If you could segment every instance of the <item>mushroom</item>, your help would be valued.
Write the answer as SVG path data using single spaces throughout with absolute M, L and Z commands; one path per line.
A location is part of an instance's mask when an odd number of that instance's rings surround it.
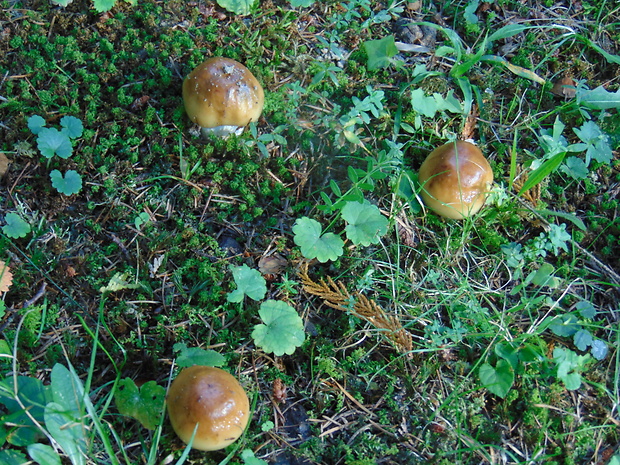
M 248 124 L 253 121 L 257 121 L 261 114 L 264 102 L 264 92 L 261 85 L 250 71 L 243 64 L 228 58 L 216 57 L 208 59 L 193 70 L 185 79 L 183 85 L 183 97 L 185 109 L 191 121 L 200 126 L 203 136 L 210 134 L 222 136 L 234 133 L 240 135 Z
M 249 420 L 249 400 L 244 390 L 235 377 L 221 369 L 213 367 L 195 365 L 182 370 L 171 384 L 167 396 L 167 405 L 170 421 L 175 432 L 182 441 L 189 443 L 196 430 L 192 445 L 195 449 L 208 451 L 221 449 L 231 444 L 241 436 Z
M 421 194 L 424 204 L 441 216 L 453 219 L 462 219 L 478 212 L 485 202 L 488 193 L 493 180 L 493 172 L 488 162 L 478 147 L 468 142 L 462 141 L 457 141 L 444 144 L 431 152 L 422 164 L 419 171 L 419 181 L 422 187 Z

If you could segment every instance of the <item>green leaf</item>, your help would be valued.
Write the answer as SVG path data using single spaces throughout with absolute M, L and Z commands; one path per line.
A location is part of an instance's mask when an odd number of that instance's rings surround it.
M 573 336 L 573 341 L 576 347 L 581 351 L 586 351 L 588 347 L 590 347 L 593 341 L 592 336 L 589 331 L 583 329 L 579 329 Z
M 50 387 L 54 401 L 62 408 L 62 412 L 75 418 L 79 418 L 84 406 L 84 387 L 81 380 L 73 372 L 63 365 L 56 363 L 52 369 Z
M 297 220 L 292 228 L 294 235 L 294 241 L 301 249 L 302 255 L 308 259 L 312 259 L 316 258 L 319 262 L 324 263 L 330 260 L 335 260 L 343 254 L 343 249 L 344 243 L 340 237 L 332 233 L 321 234 L 322 228 L 319 222 L 306 217 L 302 217 Z
M 135 289 L 140 286 L 136 283 L 131 283 L 127 281 L 128 273 L 122 273 L 116 272 L 112 277 L 106 286 L 100 288 L 99 290 L 101 293 L 110 292 L 115 292 L 120 290 L 129 289 Z
M 517 195 L 521 195 L 538 184 L 550 174 L 556 170 L 565 158 L 567 152 L 560 152 L 550 158 L 544 162 L 536 169 L 529 174 L 527 179 Z
M 304 7 L 308 7 L 312 5 L 315 1 L 316 0 L 290 0 L 290 4 L 293 8 Z
M 82 187 L 82 178 L 75 170 L 69 170 L 65 173 L 64 178 L 59 170 L 53 170 L 50 174 L 52 185 L 59 192 L 68 196 L 78 193 Z
M 575 179 L 580 180 L 584 179 L 588 176 L 589 171 L 585 162 L 577 157 L 572 156 L 567 158 L 563 165 L 561 167 L 561 171 Z
M 117 1 L 118 0 L 93 0 L 94 7 L 95 9 L 98 13 L 102 13 L 111 10 L 115 5 Z
M 243 460 L 245 465 L 269 465 L 267 464 L 269 463 L 264 460 L 256 458 L 253 451 L 250 449 L 244 449 L 241 453 L 241 457 Z
M 348 224 L 345 228 L 347 238 L 356 245 L 369 246 L 367 245 L 378 243 L 381 237 L 387 233 L 388 219 L 382 214 L 377 206 L 371 204 L 366 200 L 363 202 L 347 202 L 341 211 L 341 216 Z
M 5 235 L 11 238 L 15 239 L 19 238 L 24 237 L 31 231 L 30 225 L 25 221 L 16 213 L 11 213 L 5 214 L 5 221 L 7 224 L 3 226 L 3 231 Z
M 39 443 L 36 443 L 28 445 L 27 449 L 30 456 L 37 464 L 42 465 L 61 465 L 61 461 L 59 456 L 55 450 L 50 446 L 43 444 Z
M 557 287 L 557 278 L 553 275 L 554 269 L 553 265 L 546 262 L 539 267 L 539 269 L 531 273 L 527 276 L 526 281 L 528 284 L 532 284 L 536 286 L 548 286 L 551 288 Z
M 80 119 L 72 116 L 64 116 L 60 121 L 62 128 L 61 132 L 65 134 L 72 139 L 81 137 L 83 130 L 83 125 Z
M 183 343 L 176 343 L 173 347 L 174 352 L 179 352 L 176 359 L 176 364 L 181 367 L 187 367 L 195 365 L 219 367 L 225 365 L 226 360 L 224 356 L 213 350 L 207 350 L 196 347 L 189 348 Z
M 439 108 L 437 101 L 438 100 L 431 96 L 426 96 L 424 90 L 421 88 L 415 88 L 411 93 L 411 104 L 414 111 L 426 117 L 430 118 L 434 117 Z
M 4 465 L 22 465 L 28 462 L 28 461 L 25 455 L 18 451 L 10 449 L 0 450 L 0 463 Z
M 579 301 L 575 307 L 577 311 L 579 311 L 580 315 L 584 318 L 592 319 L 596 317 L 597 311 L 593 304 L 587 301 Z
M 32 133 L 36 135 L 45 127 L 46 123 L 45 119 L 38 115 L 34 115 L 30 117 L 29 117 L 27 121 L 27 123 L 28 127 Z
M 263 299 L 267 291 L 265 280 L 259 271 L 251 268 L 244 264 L 243 266 L 231 267 L 233 278 L 237 286 L 237 289 L 227 294 L 227 301 L 237 303 L 242 302 L 245 295 L 254 300 L 259 300 Z
M 608 348 L 607 344 L 603 341 L 599 339 L 595 339 L 591 345 L 591 349 L 590 354 L 597 360 L 603 360 L 606 356 L 608 352 Z
M 494 394 L 504 399 L 514 383 L 514 372 L 509 362 L 503 359 L 499 359 L 495 367 L 486 362 L 480 366 L 479 373 L 480 380 L 484 387 Z
M 255 0 L 217 0 L 218 5 L 230 12 L 234 13 L 238 15 L 247 15 L 250 13 L 255 2 Z
M 389 67 L 393 62 L 392 58 L 399 52 L 395 44 L 395 40 L 393 34 L 377 40 L 369 40 L 364 42 L 364 47 L 368 57 L 367 66 L 369 70 L 375 70 Z
M 69 458 L 73 465 L 85 465 L 87 454 L 87 431 L 85 426 L 72 415 L 67 413 L 62 405 L 55 402 L 49 402 L 45 408 L 44 419 L 45 417 L 45 425 L 48 431 L 61 448 L 65 455 Z
M 114 394 L 115 403 L 119 412 L 124 415 L 127 415 L 138 420 L 146 429 L 153 430 L 161 423 L 166 392 L 165 388 L 159 385 L 154 381 L 148 381 L 138 388 L 134 381 L 128 377 L 120 381 Z
M 303 321 L 294 308 L 282 301 L 268 300 L 260 305 L 259 315 L 263 323 L 255 326 L 252 332 L 252 337 L 256 345 L 260 347 L 267 353 L 273 353 L 277 356 L 281 356 L 285 354 L 291 354 L 304 342 L 305 338 L 304 326 Z
M 555 317 L 552 322 L 549 326 L 549 329 L 556 335 L 562 337 L 569 337 L 575 334 L 580 328 L 577 319 L 574 315 L 570 314 L 566 314 Z
M 576 99 L 577 103 L 591 109 L 600 110 L 620 108 L 620 89 L 613 93 L 606 90 L 601 86 L 598 87 L 592 90 L 577 86 Z
M 73 148 L 69 137 L 55 128 L 41 128 L 38 133 L 37 142 L 37 146 L 42 155 L 48 158 L 52 158 L 55 154 L 64 159 L 65 159 L 71 156 Z
M 463 12 L 463 15 L 467 24 L 473 25 L 478 23 L 478 18 L 476 14 L 475 14 L 478 8 L 479 4 L 479 0 L 471 0 L 465 8 Z
M 516 23 L 512 23 L 499 29 L 489 36 L 488 41 L 491 42 L 508 38 L 516 35 L 522 32 L 527 29 L 532 28 L 532 26 L 527 26 L 523 24 Z

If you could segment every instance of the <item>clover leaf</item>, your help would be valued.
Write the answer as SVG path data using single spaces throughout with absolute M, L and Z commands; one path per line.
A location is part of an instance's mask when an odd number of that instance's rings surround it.
M 260 305 L 259 315 L 263 323 L 255 326 L 252 332 L 252 337 L 256 345 L 262 348 L 265 352 L 280 356 L 284 354 L 291 354 L 304 342 L 305 338 L 304 326 L 303 321 L 294 308 L 282 301 L 271 300 L 267 300 Z
M 347 238 L 357 245 L 369 246 L 372 243 L 378 243 L 381 237 L 387 233 L 388 220 L 385 216 L 381 214 L 379 208 L 364 199 L 364 202 L 347 202 L 341 211 L 342 218 L 349 224 L 345 227 Z
M 343 254 L 343 249 L 344 243 L 340 237 L 332 233 L 321 234 L 322 230 L 321 224 L 315 220 L 306 217 L 302 217 L 296 221 L 292 229 L 294 234 L 294 241 L 296 245 L 300 246 L 302 255 L 308 259 L 312 259 L 316 258 L 319 262 L 324 263 L 330 260 L 335 260 Z
M 38 133 L 37 142 L 37 146 L 41 153 L 43 155 L 47 158 L 52 158 L 55 154 L 64 159 L 69 158 L 71 155 L 73 150 L 69 136 L 60 131 L 55 128 L 41 128 Z
M 237 303 L 242 302 L 245 295 L 254 300 L 259 300 L 263 299 L 267 291 L 266 282 L 259 271 L 251 268 L 244 264 L 244 265 L 236 267 L 231 267 L 233 278 L 237 286 L 236 290 L 232 291 L 228 294 L 227 299 L 230 302 Z
M 82 178 L 76 171 L 72 170 L 66 171 L 64 178 L 59 170 L 54 170 L 49 174 L 52 181 L 52 186 L 58 190 L 56 191 L 69 196 L 78 193 L 82 187 Z
M 132 379 L 126 378 L 119 381 L 118 387 L 115 391 L 114 398 L 118 410 L 121 414 L 130 416 L 136 419 L 147 429 L 152 430 L 156 428 L 161 419 L 166 391 L 165 388 L 159 385 L 154 381 L 148 381 L 139 388 Z
M 16 213 L 7 213 L 5 216 L 5 220 L 7 224 L 3 226 L 3 230 L 4 234 L 9 237 L 15 239 L 19 238 L 24 237 L 29 233 L 31 229 L 29 224 L 25 221 Z

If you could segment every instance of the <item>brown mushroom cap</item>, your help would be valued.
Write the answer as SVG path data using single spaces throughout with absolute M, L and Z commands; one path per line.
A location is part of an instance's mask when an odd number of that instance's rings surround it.
M 244 390 L 235 377 L 225 371 L 218 368 L 205 366 L 191 366 L 182 370 L 171 384 L 167 396 L 167 405 L 170 421 L 174 430 L 182 441 L 188 444 L 198 423 L 198 427 L 192 445 L 195 449 L 208 451 L 221 449 L 232 443 L 241 436 L 249 420 L 249 400 Z
M 264 102 L 264 92 L 262 87 L 255 77 L 245 66 L 234 60 L 221 57 L 217 57 L 208 59 L 192 71 L 185 79 L 183 85 L 183 98 L 186 111 L 190 119 L 202 128 L 204 132 L 226 133 L 237 132 L 239 135 L 250 122 L 257 121 L 261 114 Z
M 465 141 L 456 141 L 440 146 L 430 153 L 421 166 L 419 172 L 419 181 L 422 187 L 421 194 L 425 205 L 441 216 L 453 219 L 462 219 L 478 212 L 484 203 L 493 181 L 493 172 L 488 162 L 478 147 Z

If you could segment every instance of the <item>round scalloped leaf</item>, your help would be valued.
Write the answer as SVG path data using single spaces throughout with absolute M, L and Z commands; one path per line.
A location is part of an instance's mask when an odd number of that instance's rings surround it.
M 387 233 L 388 220 L 380 211 L 378 207 L 365 200 L 362 202 L 347 202 L 341 211 L 342 218 L 349 224 L 345 227 L 347 238 L 356 245 L 369 246 L 367 245 L 378 243 L 381 237 Z
M 317 221 L 306 217 L 302 217 L 297 220 L 292 228 L 294 235 L 294 241 L 296 245 L 300 246 L 302 255 L 308 259 L 312 259 L 316 258 L 319 262 L 324 263 L 330 260 L 335 260 L 343 254 L 343 248 L 344 244 L 341 238 L 335 234 L 331 233 L 321 234 L 322 230 L 321 224 Z
M 82 178 L 75 170 L 68 170 L 63 177 L 59 170 L 54 170 L 49 174 L 52 181 L 52 185 L 59 192 L 66 195 L 71 195 L 76 194 L 82 189 Z
M 255 326 L 252 334 L 255 344 L 260 347 L 266 352 L 279 356 L 286 354 L 291 354 L 304 342 L 305 338 L 304 326 L 303 321 L 294 308 L 282 301 L 268 300 L 260 305 L 259 314 L 263 323 Z
M 3 231 L 8 237 L 16 239 L 18 238 L 25 237 L 29 233 L 31 229 L 29 224 L 25 221 L 16 213 L 7 213 L 5 216 L 6 225 L 3 227 Z
M 75 117 L 71 116 L 64 116 L 60 121 L 62 128 L 61 132 L 65 134 L 70 138 L 73 139 L 81 137 L 83 130 L 83 124 L 81 120 Z
M 146 428 L 151 430 L 155 429 L 161 420 L 166 392 L 165 388 L 159 385 L 154 381 L 149 381 L 138 388 L 133 380 L 128 378 L 119 381 L 119 385 L 115 392 L 114 399 L 117 407 L 120 413 L 135 418 Z
M 69 137 L 55 128 L 41 128 L 38 134 L 37 141 L 37 146 L 41 153 L 43 155 L 47 158 L 52 158 L 55 154 L 64 159 L 65 159 L 71 156 L 73 150 Z
M 28 127 L 31 131 L 32 133 L 36 135 L 37 134 L 45 127 L 46 123 L 45 119 L 38 115 L 34 115 L 30 117 L 29 116 L 27 123 Z
M 236 267 L 231 267 L 233 278 L 238 288 L 228 294 L 227 299 L 230 302 L 237 303 L 242 302 L 245 295 L 254 300 L 259 300 L 263 299 L 267 291 L 265 280 L 259 271 L 251 268 L 244 264 Z

